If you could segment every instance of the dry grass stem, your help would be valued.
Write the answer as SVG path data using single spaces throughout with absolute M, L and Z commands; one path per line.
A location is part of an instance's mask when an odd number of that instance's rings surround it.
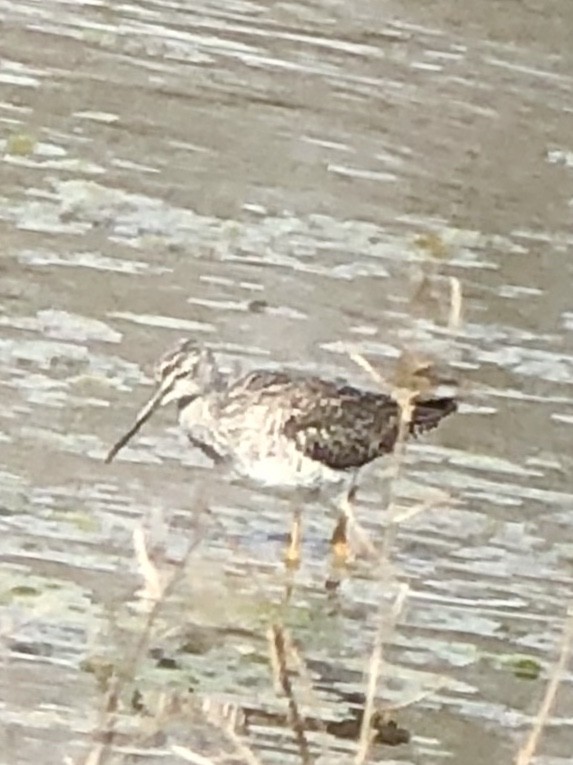
M 171 745 L 170 751 L 181 759 L 186 762 L 192 763 L 195 765 L 215 765 L 214 761 L 211 759 L 196 753 L 186 747 L 178 745 Z
M 370 659 L 364 711 L 359 736 L 357 753 L 355 759 L 355 765 L 361 765 L 367 760 L 372 738 L 372 719 L 374 712 L 374 704 L 377 687 L 383 661 L 383 642 L 385 622 L 380 614 L 378 631 L 375 637 L 374 643 Z
M 305 697 L 305 703 L 309 706 L 320 709 L 320 701 L 318 697 L 308 668 L 304 657 L 298 649 L 288 632 L 284 632 L 284 639 L 286 648 L 288 653 L 292 658 L 302 684 Z M 316 720 L 317 730 L 323 734 L 327 734 L 327 726 L 318 714 Z M 321 755 L 326 756 L 326 740 L 323 740 Z
M 404 607 L 406 599 L 408 596 L 410 588 L 406 583 L 402 583 L 399 588 L 397 595 L 393 604 L 391 614 L 393 621 L 397 620 L 401 613 Z
M 270 627 L 267 632 L 267 636 L 269 647 L 269 654 L 274 691 L 277 696 L 281 695 L 284 691 L 280 676 L 281 672 L 281 668 L 278 653 L 275 646 L 275 642 L 274 627 Z
M 397 425 L 397 435 L 388 476 L 388 497 L 385 512 L 389 519 L 384 536 L 379 558 L 380 564 L 380 576 L 382 581 L 387 570 L 391 551 L 395 536 L 397 524 L 393 522 L 397 512 L 395 500 L 396 486 L 402 468 L 406 443 L 413 415 L 416 391 L 408 387 L 398 387 L 391 392 L 399 407 L 399 419 Z M 355 765 L 363 765 L 367 760 L 373 735 L 372 728 L 372 720 L 375 709 L 375 699 L 379 681 L 382 672 L 384 647 L 390 625 L 382 603 L 378 615 L 378 624 L 370 658 L 363 716 L 359 735 L 357 752 L 355 758 Z M 390 624 L 394 625 L 402 609 L 409 590 L 408 585 L 402 584 L 399 588 L 398 593 L 390 614 Z M 353 361 L 370 373 L 376 381 L 386 387 L 381 377 L 369 362 L 356 352 L 351 352 L 350 356 Z
M 440 492 L 437 496 L 419 502 L 411 507 L 405 508 L 397 507 L 389 523 L 399 524 L 421 513 L 429 511 L 434 509 L 446 501 L 450 503 L 454 501 L 451 495 L 446 492 Z
M 304 723 L 301 717 L 288 671 L 287 660 L 287 644 L 283 627 L 276 624 L 270 628 L 268 635 L 272 666 L 277 673 L 276 684 L 279 684 L 287 699 L 288 707 L 287 717 L 291 728 L 295 736 L 301 760 L 304 765 L 311 765 L 314 761 L 310 753 L 308 742 L 306 738 Z
M 100 765 L 104 751 L 105 746 L 102 744 L 98 744 L 92 748 L 84 762 L 84 765 Z
M 117 712 L 119 696 L 121 688 L 121 684 L 117 676 L 113 676 L 109 680 L 97 733 L 100 739 L 92 748 L 84 761 L 84 765 L 101 765 L 106 762 L 110 753 L 117 723 Z
M 217 728 L 232 745 L 238 755 L 246 765 L 262 765 L 261 761 L 254 752 L 242 739 L 236 732 L 232 726 L 228 724 L 224 724 L 221 720 L 220 715 L 215 715 L 203 707 L 199 707 L 200 712 L 207 722 Z
M 143 528 L 140 526 L 133 531 L 133 541 L 136 559 L 142 576 L 144 581 L 144 589 L 141 594 L 141 598 L 155 602 L 160 600 L 163 594 L 164 589 L 159 571 L 151 560 L 147 550 L 145 535 Z
M 237 753 L 247 765 L 262 765 L 261 760 L 257 757 L 252 749 L 239 737 L 235 731 L 230 728 L 228 729 L 222 729 L 225 735 L 234 747 Z
M 356 539 L 360 548 L 360 552 L 364 553 L 369 557 L 374 559 L 378 557 L 378 552 L 366 531 L 359 522 L 355 514 L 353 505 L 346 494 L 341 499 L 340 504 L 340 508 L 349 523 L 349 528 Z
M 450 308 L 448 322 L 448 329 L 453 334 L 458 333 L 462 322 L 462 314 L 463 298 L 461 282 L 458 278 L 452 276 L 450 279 Z
M 192 553 L 202 540 L 202 536 L 198 533 L 190 542 L 184 556 L 165 578 L 163 584 L 160 572 L 151 559 L 147 550 L 146 539 L 143 531 L 140 527 L 133 534 L 135 556 L 144 581 L 143 597 L 147 599 L 150 605 L 145 616 L 145 621 L 135 643 L 131 654 L 127 656 L 120 672 L 116 672 L 109 680 L 99 724 L 94 734 L 98 739 L 84 760 L 82 765 L 103 765 L 109 760 L 117 730 L 117 711 L 122 693 L 127 685 L 134 682 L 138 668 L 143 661 L 151 639 L 153 628 L 161 609 L 178 583 Z M 197 515 L 205 509 L 197 509 Z
M 145 545 L 145 538 L 143 533 L 138 541 L 142 546 L 141 554 L 143 560 L 149 560 L 149 568 L 145 568 L 144 578 L 146 589 L 150 587 L 154 590 L 160 592 L 160 596 L 152 600 L 152 605 L 148 613 L 144 627 L 137 643 L 131 660 L 128 664 L 128 671 L 125 675 L 126 679 L 132 680 L 135 675 L 137 666 L 143 657 L 147 645 L 148 645 L 153 626 L 163 605 L 176 586 L 192 552 L 200 542 L 200 536 L 192 541 L 182 559 L 166 578 L 165 584 L 161 585 L 159 574 L 155 566 L 150 561 Z M 145 579 L 145 575 L 151 575 L 150 580 Z
M 320 705 L 319 704 L 311 677 L 305 659 L 294 643 L 289 632 L 283 632 L 284 641 L 287 652 L 292 658 L 300 678 L 304 686 L 304 690 L 308 694 L 310 702 L 316 706 Z
M 416 704 L 445 687 L 448 682 L 448 678 L 444 676 L 437 676 L 435 684 L 428 688 L 423 689 L 417 692 L 412 694 L 407 698 L 399 702 L 391 704 L 386 704 L 381 707 L 379 711 L 388 713 L 404 709 Z
M 397 483 L 402 469 L 406 442 L 413 413 L 415 392 L 407 389 L 399 389 L 395 395 L 400 407 L 400 415 L 397 438 L 392 456 L 392 460 L 388 480 L 388 491 L 386 512 L 388 516 L 388 521 L 382 544 L 381 557 L 382 562 L 389 560 L 396 533 L 397 525 L 392 521 L 397 513 L 396 498 Z
M 383 665 L 383 657 L 384 645 L 387 638 L 387 629 L 394 624 L 402 610 L 409 591 L 408 585 L 401 584 L 391 610 L 391 625 L 389 625 L 386 616 L 381 609 L 379 613 L 378 626 L 370 659 L 364 711 L 359 735 L 358 748 L 355 759 L 355 765 L 362 765 L 367 760 L 372 738 L 372 720 L 375 709 L 375 697 Z
M 543 729 L 547 722 L 556 697 L 559 685 L 566 671 L 571 654 L 573 639 L 573 606 L 569 606 L 568 612 L 563 631 L 559 656 L 548 683 L 544 697 L 528 739 L 520 750 L 516 760 L 516 765 L 529 765 L 536 751 Z
M 389 489 L 387 506 L 384 511 L 389 515 L 390 523 L 387 527 L 380 558 L 382 562 L 387 559 L 393 542 L 394 532 L 391 525 L 395 510 L 394 496 L 396 483 L 399 477 L 403 461 L 406 442 L 413 414 L 416 391 L 409 388 L 399 388 L 392 391 L 392 395 L 399 405 L 400 415 L 398 425 L 398 431 L 387 480 Z M 350 348 L 348 352 L 352 361 L 368 372 L 377 383 L 384 389 L 388 387 L 383 378 L 371 364 L 360 353 Z M 362 540 L 366 548 L 373 551 L 373 545 L 368 541 Z M 354 519 L 357 529 L 361 529 Z M 344 512 L 348 512 L 347 507 Z
M 210 722 L 218 727 L 224 726 L 236 731 L 240 728 L 244 728 L 246 724 L 246 717 L 239 703 L 231 702 L 221 702 L 216 697 L 208 696 L 203 698 L 201 705 L 201 711 L 204 717 L 208 718 Z
M 381 375 L 365 357 L 353 348 L 349 346 L 347 352 L 351 360 L 365 371 L 374 379 L 381 389 L 387 392 L 389 391 L 389 387 L 386 381 Z

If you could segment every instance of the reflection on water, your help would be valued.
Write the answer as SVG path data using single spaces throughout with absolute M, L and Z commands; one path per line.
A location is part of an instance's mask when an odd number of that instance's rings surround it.
M 0 747 L 14 764 L 82 757 L 103 696 L 85 662 L 99 656 L 104 666 L 117 662 L 141 627 L 137 593 L 141 583 L 132 547 L 132 531 L 142 519 L 157 544 L 157 560 L 178 561 L 189 538 L 200 537 L 189 571 L 159 620 L 139 680 L 142 704 L 168 687 L 234 703 L 259 715 L 248 737 L 269 758 L 298 752 L 291 735 L 273 726 L 286 710 L 270 679 L 264 630 L 279 613 L 304 653 L 317 697 L 304 710 L 326 728 L 308 731 L 311 743 L 336 760 L 356 751 L 336 733 L 363 703 L 365 660 L 376 632 L 379 606 L 391 605 L 395 589 L 382 592 L 377 571 L 361 561 L 334 593 L 324 593 L 327 549 L 323 508 L 316 502 L 305 513 L 305 555 L 289 606 L 281 607 L 286 577 L 279 559 L 290 511 L 285 499 L 221 478 L 202 456 L 183 448 L 171 412 L 149 428 L 111 469 L 101 462 L 106 449 L 146 395 L 154 359 L 178 337 L 191 334 L 218 350 L 227 365 L 281 365 L 372 384 L 346 355 L 350 343 L 387 372 L 403 349 L 425 350 L 451 363 L 464 382 L 463 412 L 434 435 L 409 446 L 398 502 L 407 510 L 439 488 L 441 499 L 398 526 L 393 551 L 394 574 L 411 588 L 405 608 L 388 642 L 380 698 L 411 737 L 410 743 L 376 755 L 406 761 L 510 762 L 537 709 L 554 656 L 572 586 L 570 443 L 573 368 L 570 207 L 573 194 L 569 109 L 573 89 L 569 2 L 557 0 L 549 14 L 525 4 L 400 3 L 381 16 L 379 3 L 138 2 L 133 4 L 4 1 L 0 2 L 3 48 L 0 76 L 1 157 L 0 362 L 3 405 L 0 424 L 1 634 L 5 640 Z M 571 748 L 570 682 L 565 677 L 541 762 L 567 762 Z M 358 512 L 371 537 L 380 542 L 387 519 L 379 509 L 383 463 L 363 476 Z M 214 757 L 230 745 L 201 718 L 191 729 L 169 728 L 168 744 L 187 745 Z M 447 328 L 450 276 L 464 285 L 464 323 L 455 336 Z M 140 723 L 124 698 L 125 736 Z M 537 669 L 528 680 L 520 672 L 526 658 Z

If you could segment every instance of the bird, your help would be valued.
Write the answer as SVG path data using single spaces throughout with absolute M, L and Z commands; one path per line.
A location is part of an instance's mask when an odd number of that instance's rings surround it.
M 358 473 L 362 467 L 394 451 L 401 432 L 402 406 L 395 397 L 382 391 L 368 390 L 316 376 L 270 369 L 258 369 L 241 374 L 222 371 L 213 352 L 187 337 L 162 356 L 154 368 L 156 391 L 139 411 L 132 426 L 108 451 L 104 461 L 108 464 L 137 433 L 159 407 L 174 403 L 177 407 L 180 426 L 191 443 L 217 464 L 227 464 L 237 475 L 267 487 L 291 490 L 294 495 L 306 492 L 319 492 L 329 486 L 346 485 L 346 497 L 350 499 L 355 493 Z M 426 391 L 412 394 L 406 434 L 415 437 L 438 426 L 441 420 L 457 410 L 457 399 L 452 396 L 437 396 Z M 295 565 L 300 557 L 300 508 L 296 506 L 285 559 Z M 345 556 L 347 513 L 342 511 L 331 539 L 334 548 Z

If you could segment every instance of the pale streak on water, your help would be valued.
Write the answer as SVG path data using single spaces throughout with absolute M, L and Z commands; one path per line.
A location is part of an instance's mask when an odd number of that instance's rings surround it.
M 0 197 L 1 541 L 2 634 L 10 636 L 3 657 L 0 749 L 12 763 L 55 763 L 82 751 L 100 700 L 92 676 L 78 669 L 83 657 L 105 652 L 109 607 L 120 602 L 120 621 L 129 635 L 137 580 L 130 535 L 140 518 L 170 520 L 165 542 L 175 557 L 192 528 L 196 486 L 207 480 L 214 517 L 175 616 L 184 632 L 205 625 L 253 629 L 255 637 L 228 636 L 198 654 L 177 658 L 200 692 L 224 694 L 238 703 L 279 710 L 262 657 L 265 620 L 282 587 L 278 538 L 288 522 L 284 500 L 219 480 L 200 456 L 184 451 L 168 416 L 146 430 L 111 468 L 100 458 L 146 395 L 153 359 L 179 335 L 191 334 L 220 349 L 227 363 L 285 365 L 365 382 L 342 351 L 349 341 L 380 364 L 389 364 L 403 347 L 427 348 L 455 363 L 469 384 L 466 411 L 409 451 L 403 495 L 424 498 L 430 486 L 449 491 L 457 503 L 415 517 L 400 527 L 394 551 L 399 577 L 412 587 L 406 610 L 393 636 L 383 697 L 394 702 L 438 688 L 397 717 L 414 734 L 410 745 L 378 754 L 402 762 L 510 763 L 536 712 L 573 591 L 572 384 L 573 54 L 567 32 L 573 25 L 570 0 L 541 3 L 345 3 L 187 2 L 1 2 L 0 135 L 2 154 Z M 306 555 L 289 619 L 317 678 L 327 717 L 346 715 L 342 694 L 360 691 L 381 593 L 366 565 L 343 585 L 340 614 L 332 616 L 322 587 L 328 527 L 316 506 L 307 510 Z M 539 763 L 566 763 L 573 748 L 571 679 L 565 676 Z M 382 534 L 378 489 L 381 467 L 365 477 L 360 516 L 376 539 Z M 455 339 L 445 332 L 447 277 L 462 280 L 465 322 Z M 255 736 L 264 753 L 285 756 L 294 745 L 263 725 Z M 518 679 L 506 663 L 515 653 L 530 656 L 542 666 L 539 680 Z M 445 252 L 437 265 L 420 244 L 433 231 Z M 35 139 L 33 154 L 10 153 L 11 135 Z M 143 685 L 173 681 L 174 673 L 144 670 Z M 430 274 L 432 289 L 412 301 L 423 274 Z M 351 746 L 328 739 L 340 754 Z

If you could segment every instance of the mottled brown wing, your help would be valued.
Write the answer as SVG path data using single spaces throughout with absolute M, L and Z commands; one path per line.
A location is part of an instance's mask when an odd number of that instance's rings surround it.
M 359 467 L 392 450 L 398 433 L 398 405 L 389 396 L 358 390 L 349 386 L 339 388 L 334 385 L 323 385 L 320 395 L 297 401 L 298 405 L 284 425 L 284 434 L 293 440 L 299 450 L 307 456 L 334 469 L 345 470 Z
M 224 414 L 231 416 L 254 404 L 261 404 L 269 408 L 269 419 L 282 421 L 282 431 L 286 437 L 291 439 L 302 453 L 334 469 L 345 470 L 359 467 L 393 450 L 398 433 L 399 423 L 399 407 L 396 401 L 387 395 L 336 384 L 316 377 L 301 377 L 284 372 L 262 371 L 252 372 L 236 382 L 229 392 Z M 409 433 L 418 434 L 436 427 L 442 418 L 457 408 L 454 399 L 427 397 L 416 402 Z

